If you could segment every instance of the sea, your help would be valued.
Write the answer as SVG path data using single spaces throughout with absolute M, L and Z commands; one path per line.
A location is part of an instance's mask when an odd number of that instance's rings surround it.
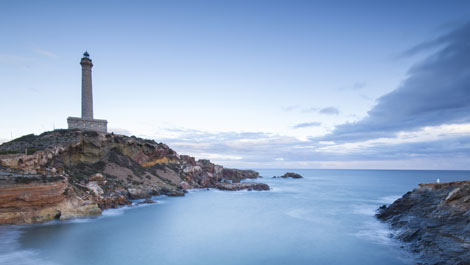
M 184 197 L 154 197 L 156 204 L 138 204 L 104 211 L 102 216 L 95 218 L 78 219 L 67 221 L 54 221 L 43 224 L 15 226 L 0 226 L 0 265 L 127 265 L 131 264 L 148 265 L 219 265 L 230 264 L 257 265 L 264 264 L 277 265 L 316 264 L 387 265 L 414 264 L 418 261 L 403 245 L 392 238 L 393 232 L 388 225 L 377 220 L 374 216 L 378 207 L 392 202 L 421 183 L 470 180 L 470 171 L 371 170 L 312 170 L 264 169 L 259 171 L 262 178 L 255 180 L 268 184 L 272 189 L 268 191 L 221 191 L 213 189 L 190 190 Z M 299 179 L 271 178 L 290 171 L 297 172 L 305 178 Z

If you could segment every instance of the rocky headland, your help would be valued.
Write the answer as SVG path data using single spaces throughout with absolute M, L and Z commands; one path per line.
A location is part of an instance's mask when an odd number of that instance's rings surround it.
M 419 264 L 470 264 L 470 180 L 460 182 L 423 184 L 388 206 L 381 206 L 376 217 L 386 222 L 395 230 L 394 237 L 403 242 L 405 247 L 418 256 Z
M 239 182 L 245 179 L 255 179 L 260 176 L 256 171 L 231 169 L 216 165 L 207 160 L 197 160 L 192 157 L 178 154 L 166 145 L 154 141 L 114 134 L 75 130 L 57 130 L 37 135 L 27 135 L 0 145 L 0 224 L 25 224 L 49 221 L 55 219 L 64 220 L 78 217 L 99 216 L 103 210 L 130 204 L 133 199 L 148 198 L 155 195 L 183 196 L 187 189 L 202 188 L 215 188 L 225 190 L 269 190 L 269 185 L 253 182 Z

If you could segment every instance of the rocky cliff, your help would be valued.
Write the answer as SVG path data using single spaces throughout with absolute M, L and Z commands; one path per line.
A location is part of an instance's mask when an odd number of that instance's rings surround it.
M 417 188 L 412 191 L 407 193 L 388 207 L 384 205 L 379 209 L 378 218 L 390 224 L 392 228 L 396 230 L 395 237 L 400 240 L 406 243 L 405 246 L 415 253 L 422 262 L 421 264 L 470 264 L 470 181 L 459 182 L 426 184 L 422 184 Z
M 28 135 L 0 145 L 0 224 L 14 224 L 42 222 L 57 219 L 63 220 L 78 217 L 100 215 L 102 210 L 128 204 L 133 199 L 145 198 L 156 195 L 183 196 L 186 189 L 199 188 L 217 188 L 227 190 L 249 189 L 262 190 L 270 189 L 265 183 L 239 183 L 244 179 L 254 179 L 260 176 L 256 171 L 229 169 L 212 163 L 208 160 L 197 160 L 192 157 L 178 154 L 163 143 L 132 137 L 88 131 L 70 130 L 56 130 L 38 135 Z

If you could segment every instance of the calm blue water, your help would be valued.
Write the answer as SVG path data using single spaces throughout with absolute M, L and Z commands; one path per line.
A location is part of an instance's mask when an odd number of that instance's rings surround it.
M 395 171 L 373 170 L 294 170 L 303 175 L 305 179 L 270 179 L 274 175 L 281 175 L 288 170 L 258 170 L 264 178 L 260 180 L 270 185 L 273 190 L 260 192 L 231 192 L 212 190 L 197 190 L 179 198 L 157 197 L 158 204 L 129 207 L 105 211 L 104 216 L 94 219 L 86 219 L 29 226 L 0 226 L 0 264 L 48 264 L 79 265 L 159 264 L 163 265 L 202 264 L 206 265 L 217 264 L 359 264 L 364 265 L 413 264 L 413 257 L 400 249 L 398 243 L 389 238 L 390 230 L 374 218 L 374 212 L 380 205 L 391 202 L 420 183 L 440 181 L 470 180 L 470 171 Z

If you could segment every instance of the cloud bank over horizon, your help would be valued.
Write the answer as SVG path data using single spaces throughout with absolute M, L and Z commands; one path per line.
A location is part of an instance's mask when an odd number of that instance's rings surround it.
M 464 123 L 470 122 L 470 23 L 467 23 L 445 35 L 434 40 L 415 46 L 403 54 L 409 56 L 438 47 L 438 51 L 428 56 L 425 60 L 414 65 L 408 72 L 408 76 L 398 88 L 378 99 L 378 103 L 367 113 L 367 117 L 354 123 L 348 123 L 336 126 L 333 132 L 321 138 L 324 140 L 342 142 L 367 140 L 373 138 L 392 137 L 398 132 L 412 130 L 426 126 L 434 126 L 443 124 Z
M 194 130 L 174 129 L 169 129 L 170 134 L 162 135 L 163 130 L 159 132 L 160 138 L 152 135 L 140 135 L 146 138 L 151 138 L 167 144 L 181 154 L 188 154 L 200 159 L 210 159 L 214 162 L 233 167 L 280 168 L 341 168 L 376 169 L 380 168 L 401 169 L 468 169 L 468 163 L 470 156 L 470 124 L 461 124 L 429 127 L 419 130 L 401 134 L 395 138 L 384 138 L 359 142 L 353 142 L 338 144 L 326 141 L 300 140 L 296 137 L 258 132 L 248 132 L 242 133 L 236 132 L 214 133 Z M 452 164 L 445 158 L 453 157 Z
M 175 135 L 157 139 L 167 143 L 178 151 L 209 159 L 228 165 L 239 166 L 311 168 L 375 168 L 382 167 L 412 169 L 426 168 L 431 169 L 469 169 L 470 153 L 470 24 L 467 23 L 452 31 L 431 41 L 416 46 L 406 51 L 403 56 L 410 56 L 438 48 L 423 60 L 411 67 L 406 78 L 399 87 L 379 98 L 376 105 L 368 112 L 367 116 L 357 121 L 336 125 L 332 131 L 321 137 L 311 137 L 304 141 L 292 136 L 259 132 L 237 132 L 211 133 L 197 130 L 167 129 Z M 333 107 L 311 108 L 311 112 L 332 115 L 339 115 L 338 109 Z M 291 129 L 306 129 L 323 125 L 319 122 L 305 122 L 296 124 Z M 289 112 L 296 109 L 307 112 L 299 106 L 288 106 L 283 109 Z M 454 162 L 449 163 L 450 156 Z

